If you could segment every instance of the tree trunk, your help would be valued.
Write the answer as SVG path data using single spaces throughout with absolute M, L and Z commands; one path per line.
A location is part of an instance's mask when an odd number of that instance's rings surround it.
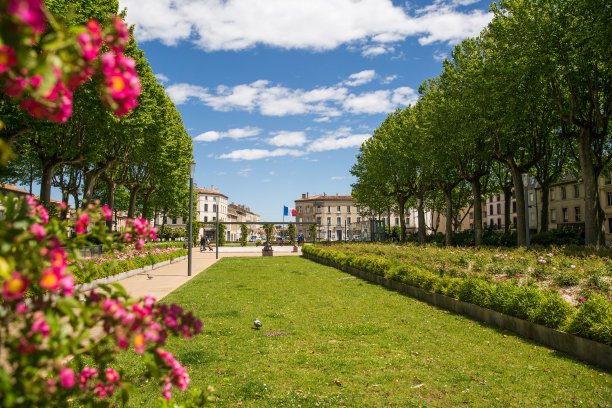
M 600 227 L 598 224 L 599 216 L 599 209 L 600 205 L 597 199 L 597 178 L 598 176 L 593 163 L 593 156 L 591 148 L 591 141 L 592 137 L 590 131 L 586 129 L 581 129 L 577 141 L 579 153 L 579 159 L 585 192 L 585 212 L 584 216 L 585 226 L 585 245 L 597 246 Z
M 92 198 L 97 178 L 111 166 L 113 162 L 111 161 L 106 165 L 95 170 L 83 171 L 84 175 L 84 193 L 82 203 L 83 209 L 88 205 Z
M 424 205 L 424 201 L 422 196 L 417 198 L 418 221 L 418 236 L 419 244 L 423 245 L 425 242 L 425 233 L 426 225 L 425 227 Z
M 445 215 L 446 217 L 445 229 L 446 227 L 445 242 L 445 246 L 452 246 L 452 233 L 453 229 L 452 222 L 452 190 L 445 190 L 444 193 L 446 205 Z
M 151 189 L 147 190 L 143 197 L 142 217 L 146 219 L 148 219 L 148 215 L 149 205 L 150 198 L 154 191 L 154 188 L 149 188 Z
M 510 168 L 514 186 L 514 191 L 516 200 L 517 216 L 517 245 L 520 247 L 526 245 L 526 210 L 524 188 L 520 170 L 515 164 L 510 164 Z
M 70 196 L 68 189 L 63 188 L 65 189 L 62 189 L 62 202 L 66 203 L 66 207 L 62 209 L 61 210 L 60 215 L 60 219 L 65 221 L 68 217 L 68 208 L 69 208 L 67 204 L 69 200 L 69 196 Z
M 549 211 L 549 198 L 550 188 L 548 184 L 545 185 L 541 184 L 542 192 L 542 205 L 540 215 L 540 222 L 541 226 L 540 228 L 540 232 L 544 232 L 548 231 L 549 217 L 548 213 Z
M 400 219 L 400 229 L 401 227 L 400 236 L 400 240 L 401 242 L 405 242 L 406 238 L 405 221 L 405 207 L 406 199 L 404 198 L 399 198 L 398 201 L 398 208 Z M 389 224 L 391 230 L 390 221 L 390 214 L 389 216 Z
M 44 163 L 42 170 L 41 183 L 40 200 L 43 205 L 48 205 L 50 201 L 51 188 L 52 184 L 53 174 L 59 163 Z
M 478 177 L 473 179 L 469 180 L 472 190 L 474 197 L 474 231 L 475 245 L 478 246 L 482 245 L 483 232 L 482 213 L 482 205 L 481 188 L 480 177 Z
M 510 234 L 511 214 L 512 187 L 503 187 L 504 200 L 504 234 Z
M 108 201 L 107 205 L 112 212 L 114 209 L 115 193 L 117 185 L 114 181 L 112 176 L 109 176 L 106 181 L 107 181 L 107 195 Z M 112 219 L 106 221 L 107 228 L 109 232 L 112 232 L 113 221 Z M 116 212 L 114 210 L 115 216 L 116 220 Z
M 128 212 L 127 217 L 133 219 L 135 215 L 135 209 L 136 199 L 139 191 L 141 187 L 139 186 L 133 186 L 130 190 L 130 196 Z

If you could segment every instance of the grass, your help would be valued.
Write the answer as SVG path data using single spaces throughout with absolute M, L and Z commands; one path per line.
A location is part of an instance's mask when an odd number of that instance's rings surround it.
M 190 340 L 172 340 L 166 346 L 189 370 L 192 386 L 204 388 L 209 385 L 215 387 L 219 407 L 317 407 L 321 406 L 372 407 L 392 406 L 485 407 L 607 406 L 612 400 L 612 374 L 579 362 L 567 356 L 511 334 L 440 309 L 352 277 L 335 269 L 296 257 L 224 258 L 165 298 L 164 302 L 180 304 L 203 319 L 205 333 Z M 139 391 L 129 400 L 132 407 L 149 406 L 151 400 L 160 397 L 160 388 L 144 379 L 136 379 Z M 125 375 L 143 370 L 144 362 L 135 353 L 123 353 L 119 359 Z M 256 316 L 264 323 L 261 331 L 250 328 Z

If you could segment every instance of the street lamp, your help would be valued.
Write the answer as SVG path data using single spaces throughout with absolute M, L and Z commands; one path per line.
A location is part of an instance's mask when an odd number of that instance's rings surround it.
M 189 183 L 190 187 L 189 192 L 189 212 L 188 227 L 189 231 L 188 235 L 189 239 L 188 246 L 188 276 L 191 276 L 192 264 L 192 230 L 193 202 L 193 178 L 195 170 L 196 163 L 192 160 L 189 164 L 189 168 L 190 178 Z
M 524 193 L 525 199 L 524 197 L 525 215 L 525 234 L 526 244 L 527 250 L 530 250 L 530 246 L 529 223 L 529 212 L 528 193 L 529 177 L 527 173 L 521 174 L 524 189 Z

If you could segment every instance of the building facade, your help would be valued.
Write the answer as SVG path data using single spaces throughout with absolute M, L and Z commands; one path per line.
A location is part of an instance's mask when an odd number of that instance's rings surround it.
M 260 220 L 260 216 L 252 212 L 249 207 L 232 203 L 228 205 L 228 221 L 235 222 L 257 222 Z M 237 224 L 230 224 L 226 230 L 226 234 L 229 241 L 239 241 L 242 236 L 242 232 L 241 225 Z M 259 237 L 260 226 L 256 224 L 247 224 L 247 239 L 250 237 Z
M 299 223 L 306 222 L 317 222 L 317 239 L 334 241 L 339 240 L 351 239 L 356 237 L 356 225 L 361 223 L 360 207 L 354 205 L 352 196 L 336 195 L 326 195 L 328 194 L 310 196 L 306 192 L 301 199 L 295 200 L 296 216 L 296 231 L 298 235 L 302 234 L 308 239 L 312 239 L 307 225 Z

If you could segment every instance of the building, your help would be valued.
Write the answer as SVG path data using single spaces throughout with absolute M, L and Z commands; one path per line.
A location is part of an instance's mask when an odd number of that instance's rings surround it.
M 9 194 L 13 194 L 17 198 L 25 197 L 27 195 L 31 195 L 36 201 L 40 201 L 40 197 L 35 195 L 30 194 L 28 191 L 11 184 L 6 184 L 0 183 L 0 194 L 4 196 L 8 196 Z M 50 202 L 51 205 L 55 206 L 55 211 L 59 214 L 61 210 L 60 208 L 61 202 L 57 200 L 51 199 Z M 67 219 L 70 219 L 70 215 L 74 210 L 70 211 L 70 206 L 71 205 L 67 204 L 65 209 L 67 212 Z M 0 206 L 0 220 L 4 213 L 4 209 L 1 203 Z
M 334 195 L 326 195 L 328 194 L 309 196 L 309 193 L 304 193 L 301 199 L 295 200 L 296 216 L 296 231 L 298 235 L 303 234 L 308 239 L 312 238 L 308 229 L 308 225 L 300 224 L 302 222 L 318 222 L 317 239 L 328 240 L 342 240 L 355 238 L 357 229 L 355 224 L 361 223 L 360 207 L 354 205 L 352 196 Z
M 228 221 L 235 222 L 257 222 L 260 220 L 260 216 L 252 212 L 249 207 L 232 203 L 228 205 Z M 241 225 L 237 224 L 230 224 L 226 230 L 226 234 L 228 238 L 228 241 L 240 241 L 242 234 Z M 256 224 L 247 224 L 248 234 L 247 238 L 257 236 L 259 235 L 260 226 Z
M 228 197 L 220 192 L 219 189 L 215 189 L 213 184 L 210 189 L 198 188 L 194 189 L 197 193 L 196 216 L 196 221 L 203 223 L 212 223 L 217 220 L 217 213 L 220 221 L 229 221 L 228 216 Z M 215 228 L 213 224 L 209 224 L 199 229 L 199 236 L 206 235 L 210 240 L 214 239 Z M 229 229 L 226 229 L 226 239 L 228 239 Z

